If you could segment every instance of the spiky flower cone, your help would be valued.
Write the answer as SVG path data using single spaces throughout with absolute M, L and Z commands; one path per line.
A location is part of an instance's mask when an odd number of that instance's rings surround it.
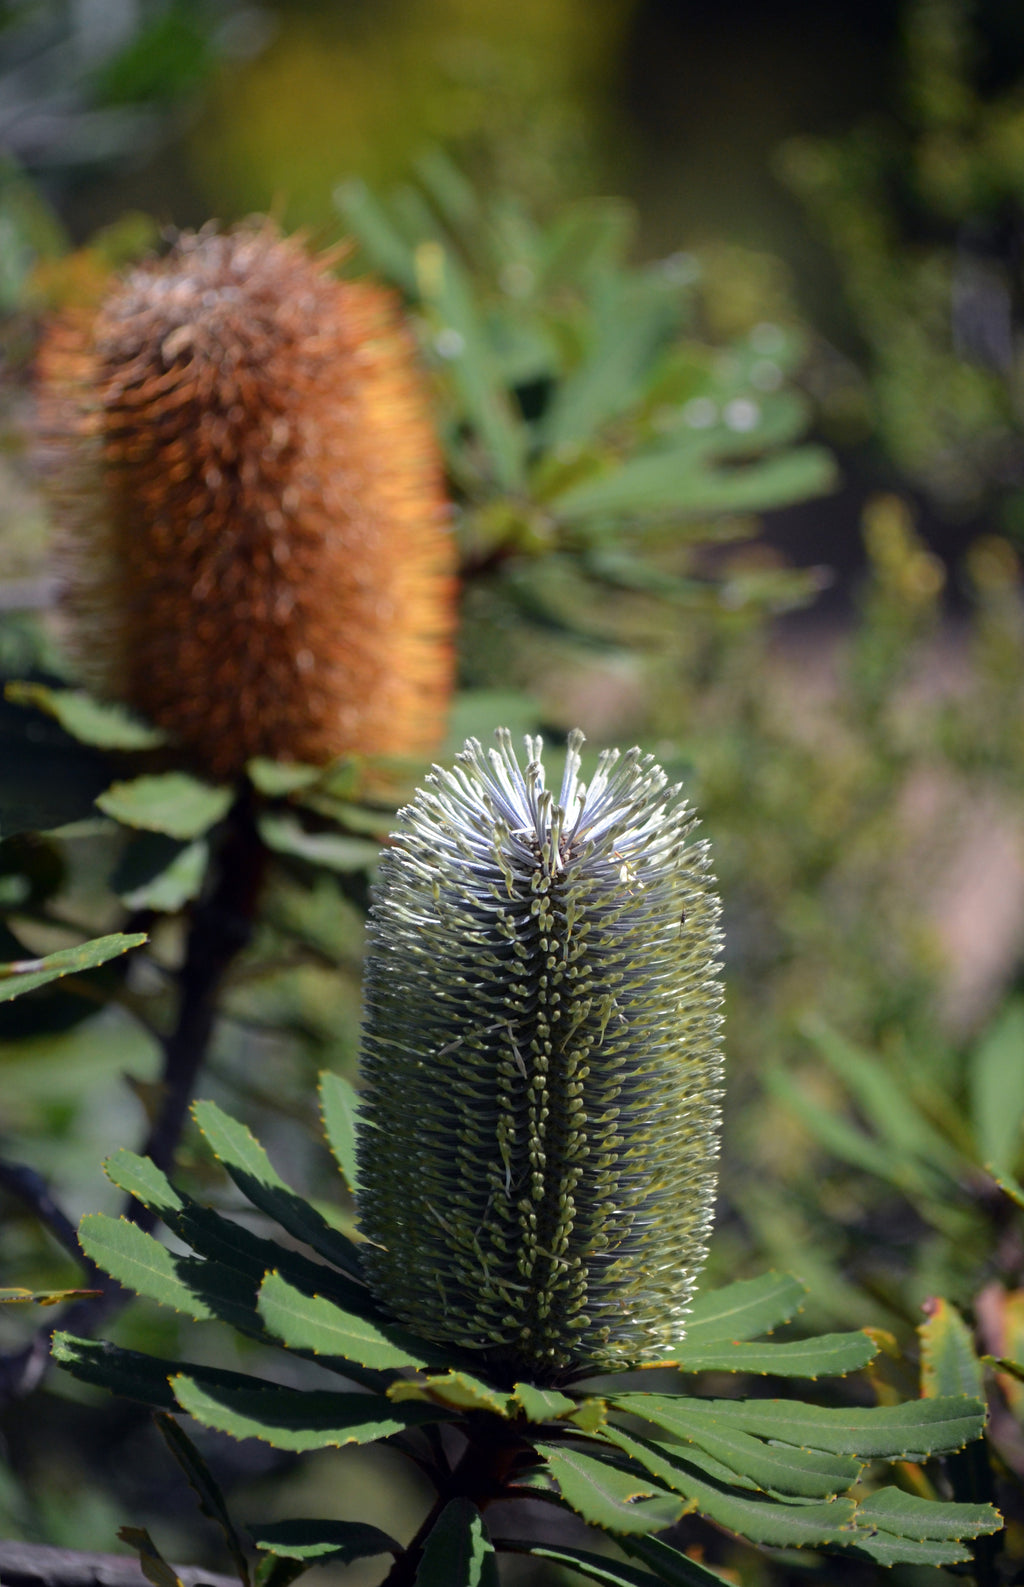
M 717 904 L 705 843 L 692 840 L 693 815 L 650 757 L 608 751 L 589 787 L 579 780 L 581 734 L 572 735 L 559 798 L 545 788 L 540 740 L 526 740 L 530 764 L 522 772 L 506 731 L 488 756 L 471 738 L 451 773 L 434 767 L 382 859 L 365 986 L 360 1202 L 367 1272 L 382 1304 L 423 1336 L 485 1353 L 492 1367 L 550 1380 L 584 1367 L 626 1367 L 659 1358 L 678 1339 L 709 1234 L 715 1181 L 721 1076 Z
M 325 265 L 264 222 L 229 233 L 184 234 L 166 259 L 141 265 L 115 281 L 97 311 L 67 317 L 53 325 L 39 353 L 39 426 L 49 451 L 75 648 L 87 681 L 101 693 L 123 700 L 171 733 L 209 775 L 233 778 L 253 755 L 321 764 L 341 754 L 415 756 L 437 745 L 450 686 L 454 557 L 445 519 L 440 464 L 409 339 L 391 295 L 374 284 L 337 280 Z

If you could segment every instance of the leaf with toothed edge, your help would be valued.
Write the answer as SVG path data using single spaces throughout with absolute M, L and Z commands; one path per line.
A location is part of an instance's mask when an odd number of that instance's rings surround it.
M 499 1587 L 493 1546 L 487 1534 L 478 1508 L 468 1498 L 457 1498 L 450 1501 L 441 1512 L 425 1543 L 415 1580 L 415 1587 Z
M 829 1376 L 842 1376 L 865 1367 L 878 1352 L 879 1344 L 863 1331 L 816 1336 L 812 1338 L 781 1343 L 757 1343 L 741 1342 L 692 1347 L 685 1340 L 676 1357 L 679 1369 L 687 1373 L 716 1370 L 814 1379 Z
M 346 1078 L 332 1071 L 323 1071 L 320 1076 L 319 1088 L 322 1119 L 329 1146 L 351 1192 L 358 1194 L 357 1138 L 359 1119 L 359 1097 L 355 1089 Z
M 791 1319 L 802 1308 L 807 1292 L 805 1286 L 791 1275 L 769 1272 L 749 1280 L 740 1280 L 716 1290 L 698 1294 L 690 1309 L 683 1337 L 678 1347 L 680 1359 L 686 1359 L 688 1354 L 719 1344 L 730 1344 L 759 1337 Z
M 673 1524 L 694 1505 L 642 1476 L 636 1476 L 578 1450 L 537 1443 L 537 1451 L 546 1457 L 549 1471 L 567 1504 L 590 1524 L 615 1533 L 660 1531 Z
M 73 948 L 61 949 L 40 958 L 0 963 L 0 1002 L 8 1001 L 65 976 L 72 976 L 97 967 L 145 943 L 148 939 L 146 933 L 124 934 L 115 933 L 89 941 Z
M 379 1328 L 369 1321 L 347 1312 L 321 1296 L 305 1294 L 286 1282 L 277 1271 L 266 1274 L 259 1292 L 258 1311 L 270 1333 L 291 1347 L 312 1352 L 318 1356 L 340 1357 L 372 1369 L 384 1371 L 406 1367 L 426 1369 L 433 1363 L 412 1348 L 420 1342 L 405 1337 L 399 1329 Z
M 295 1452 L 376 1442 L 409 1428 L 447 1419 L 451 1414 L 440 1407 L 415 1404 L 397 1407 L 379 1395 L 291 1389 L 265 1385 L 255 1390 L 203 1386 L 190 1374 L 177 1374 L 170 1382 L 179 1406 L 204 1425 L 239 1439 L 254 1437 L 279 1448 Z
M 688 1474 L 695 1465 L 717 1480 L 784 1498 L 830 1499 L 851 1487 L 861 1474 L 863 1464 L 850 1456 L 838 1456 L 775 1443 L 766 1443 L 736 1429 L 724 1428 L 715 1433 L 698 1425 L 692 1429 L 687 1444 L 670 1446 L 608 1427 L 603 1436 L 644 1465 L 654 1476 L 674 1489 L 678 1480 L 684 1485 Z
M 495 1548 L 499 1553 L 514 1552 L 564 1565 L 583 1576 L 606 1587 L 660 1587 L 667 1582 L 672 1587 L 728 1587 L 721 1576 L 663 1544 L 657 1545 L 661 1551 L 650 1560 L 659 1574 L 653 1576 L 630 1564 L 561 1543 L 537 1543 L 515 1539 L 495 1539 Z M 630 1536 L 615 1540 L 622 1549 L 642 1559 L 641 1545 L 655 1545 L 656 1539 Z

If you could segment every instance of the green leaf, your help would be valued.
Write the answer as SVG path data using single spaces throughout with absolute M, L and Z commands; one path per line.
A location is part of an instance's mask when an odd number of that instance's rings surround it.
M 693 1506 L 655 1484 L 581 1452 L 538 1443 L 536 1449 L 547 1458 L 548 1468 L 566 1502 L 590 1524 L 618 1533 L 659 1531 L 671 1525 Z
M 183 845 L 160 833 L 136 833 L 119 863 L 111 884 L 127 908 L 134 910 L 150 909 L 164 913 L 175 913 L 199 894 L 207 872 L 209 853 L 208 843 L 202 839 Z
M 366 1523 L 324 1519 L 292 1519 L 287 1521 L 248 1527 L 256 1547 L 286 1558 L 316 1560 L 325 1563 L 330 1560 L 347 1565 L 357 1559 L 388 1553 L 397 1555 L 401 1550 L 400 1545 L 382 1530 Z
M 52 1355 L 57 1364 L 79 1380 L 164 1411 L 176 1412 L 179 1407 L 170 1386 L 170 1378 L 186 1370 L 197 1382 L 211 1388 L 261 1390 L 267 1386 L 261 1379 L 245 1374 L 154 1357 L 101 1341 L 83 1339 L 67 1333 L 56 1332 L 52 1340 Z
M 806 1126 L 818 1141 L 837 1157 L 904 1190 L 915 1175 L 915 1164 L 879 1142 L 872 1136 L 851 1124 L 829 1109 L 813 1101 L 794 1078 L 779 1068 L 766 1071 L 764 1082 L 770 1094 L 783 1102 Z
M 59 950 L 41 958 L 22 960 L 0 965 L 0 1002 L 7 1001 L 57 979 L 95 968 L 124 953 L 140 946 L 148 940 L 145 933 L 111 934 L 71 948 Z
M 1024 1146 L 1024 1001 L 1016 1000 L 1009 1004 L 979 1044 L 971 1058 L 969 1076 L 971 1112 L 979 1159 L 983 1163 L 993 1165 L 995 1170 L 1013 1172 Z
M 275 1220 L 293 1237 L 303 1242 L 365 1288 L 356 1244 L 330 1225 L 312 1206 L 285 1184 L 271 1164 L 264 1149 L 248 1129 L 209 1100 L 200 1100 L 193 1105 L 193 1117 L 215 1155 L 243 1194 L 257 1207 Z
M 234 792 L 231 788 L 211 785 L 182 772 L 170 772 L 114 783 L 95 800 L 97 806 L 107 815 L 125 826 L 163 833 L 179 840 L 189 840 L 199 837 L 225 817 L 233 801 Z
M 529 1422 L 539 1424 L 565 1416 L 575 1409 L 575 1402 L 567 1396 L 555 1390 L 541 1389 L 529 1384 L 517 1383 L 513 1388 L 512 1400 L 518 1405 Z
M 413 1399 L 442 1402 L 451 1408 L 462 1411 L 486 1411 L 505 1418 L 510 1412 L 509 1397 L 466 1372 L 450 1372 L 412 1379 L 398 1379 L 388 1387 L 387 1396 L 395 1403 Z
M 522 484 L 527 432 L 516 416 L 496 366 L 473 295 L 471 284 L 459 262 L 435 240 L 422 243 L 416 250 L 417 279 L 422 299 L 433 308 L 439 326 L 434 341 L 445 338 L 447 365 L 467 422 L 476 429 L 490 457 L 496 482 L 502 490 L 514 490 Z
M 814 1378 L 822 1376 L 841 1376 L 864 1367 L 878 1352 L 879 1345 L 863 1331 L 818 1336 L 814 1338 L 777 1344 L 754 1344 L 742 1342 L 693 1350 L 684 1342 L 678 1353 L 678 1365 L 685 1372 L 716 1370 Z
M 973 1345 L 971 1333 L 956 1309 L 946 1299 L 931 1299 L 926 1305 L 927 1319 L 918 1329 L 921 1345 L 921 1395 L 932 1398 L 942 1395 L 968 1395 L 984 1398 L 984 1379 L 982 1369 Z
M 806 1295 L 806 1288 L 792 1275 L 769 1272 L 749 1280 L 741 1280 L 717 1290 L 698 1295 L 691 1308 L 680 1349 L 684 1357 L 693 1349 L 700 1350 L 719 1344 L 754 1339 L 788 1321 L 802 1308 Z
M 1019 1206 L 1024 1207 L 1024 1186 L 1012 1174 L 1005 1172 L 995 1174 L 996 1181 L 1007 1196 Z
M 276 852 L 296 857 L 318 866 L 342 873 L 366 869 L 375 864 L 379 857 L 379 845 L 360 838 L 331 832 L 313 833 L 306 831 L 296 818 L 285 813 L 265 811 L 259 816 L 258 827 L 263 842 Z
M 957 1540 L 999 1531 L 1004 1523 L 1001 1514 L 991 1504 L 963 1504 L 926 1499 L 908 1494 L 892 1485 L 875 1492 L 859 1504 L 857 1512 L 858 1525 L 866 1524 L 879 1527 L 893 1534 L 923 1541 L 928 1539 Z
M 765 1442 L 737 1428 L 712 1429 L 695 1420 L 686 1433 L 687 1447 L 667 1446 L 655 1441 L 640 1439 L 612 1426 L 605 1429 L 604 1436 L 638 1460 L 666 1485 L 675 1488 L 682 1477 L 684 1485 L 689 1468 L 679 1466 L 680 1459 L 698 1465 L 715 1479 L 779 1496 L 829 1500 L 850 1487 L 861 1475 L 862 1463 L 851 1457 Z M 702 1459 L 698 1451 L 711 1457 L 710 1462 Z
M 153 1587 L 182 1587 L 182 1583 L 173 1568 L 165 1561 L 153 1542 L 147 1530 L 143 1528 L 125 1526 L 118 1529 L 118 1537 L 137 1551 L 142 1572 Z
M 7 699 L 16 704 L 32 706 L 55 719 L 66 732 L 80 743 L 106 750 L 143 751 L 160 747 L 168 743 L 167 734 L 136 717 L 121 705 L 98 700 L 83 691 L 59 689 L 34 682 L 10 682 L 4 690 Z
M 564 1565 L 588 1579 L 610 1587 L 657 1587 L 663 1579 L 611 1558 L 557 1543 L 537 1543 L 513 1539 L 495 1539 L 495 1547 L 500 1552 L 514 1552 Z M 724 1587 L 722 1579 L 709 1571 L 691 1576 L 679 1576 L 678 1581 L 685 1587 L 708 1587 L 709 1582 Z M 702 1567 L 695 1567 L 696 1572 L 702 1571 Z
M 851 1524 L 855 1506 L 851 1500 L 831 1498 L 825 1502 L 773 1502 L 770 1498 L 739 1493 L 733 1485 L 705 1478 L 683 1458 L 671 1458 L 671 1452 L 617 1430 L 609 1429 L 605 1437 L 648 1469 L 657 1466 L 657 1476 L 669 1482 L 688 1505 L 752 1542 L 782 1547 L 817 1546 L 840 1540 L 841 1531 Z
M 449 1414 L 439 1407 L 414 1404 L 396 1407 L 381 1396 L 362 1393 L 338 1393 L 264 1386 L 258 1389 L 232 1389 L 202 1386 L 194 1375 L 179 1374 L 170 1381 L 179 1406 L 202 1424 L 239 1439 L 255 1437 L 278 1448 L 299 1452 L 323 1448 L 374 1442 L 409 1428 L 444 1419 Z
M 893 1406 L 825 1408 L 796 1401 L 775 1399 L 737 1401 L 640 1394 L 612 1395 L 616 1408 L 645 1419 L 671 1433 L 687 1438 L 700 1423 L 712 1431 L 727 1426 L 795 1446 L 864 1459 L 911 1459 L 957 1450 L 982 1432 L 986 1410 L 982 1401 L 958 1396 L 916 1400 Z
M 246 766 L 247 775 L 257 791 L 273 798 L 278 798 L 308 789 L 323 779 L 325 775 L 324 767 L 257 757 L 249 761 Z
M 652 1537 L 629 1537 L 621 1540 L 620 1545 L 627 1554 L 648 1564 L 656 1571 L 658 1581 L 670 1587 L 725 1587 L 724 1579 L 715 1572 L 684 1555 L 663 1540 Z
M 53 720 L 10 703 L 0 694 L 0 833 L 5 839 L 20 833 L 50 830 L 95 815 L 94 800 L 109 782 L 110 767 L 106 756 L 69 738 Z
M 127 1288 L 140 1295 L 200 1320 L 208 1320 L 216 1314 L 178 1277 L 178 1260 L 153 1237 L 125 1219 L 97 1213 L 84 1216 L 79 1228 L 79 1238 L 83 1251 L 99 1267 Z
M 358 1193 L 358 1163 L 357 1144 L 359 1113 L 359 1100 L 357 1091 L 346 1078 L 332 1071 L 321 1071 L 319 1089 L 321 1113 L 328 1144 L 350 1190 L 354 1195 Z
M 577 482 L 551 501 L 552 511 L 563 521 L 576 522 L 598 515 L 670 514 L 684 516 L 725 513 L 763 512 L 827 493 L 836 487 L 837 475 L 833 456 L 821 447 L 808 445 L 792 449 L 783 455 L 744 466 L 713 470 L 697 468 L 671 451 L 631 458 L 608 472 Z
M 306 1295 L 286 1282 L 278 1273 L 272 1272 L 263 1280 L 258 1299 L 258 1311 L 270 1333 L 291 1347 L 330 1357 L 350 1359 L 360 1365 L 377 1370 L 390 1370 L 406 1367 L 427 1368 L 428 1360 L 406 1348 L 400 1330 L 379 1328 L 366 1319 L 347 1312 L 322 1297 Z
M 245 1587 L 249 1587 L 250 1577 L 248 1560 L 241 1540 L 230 1517 L 221 1491 L 199 1451 L 175 1419 L 166 1413 L 157 1413 L 155 1420 L 160 1432 L 198 1499 L 200 1513 L 215 1522 L 222 1534 L 240 1580 Z
M 165 1219 L 182 1210 L 185 1204 L 183 1198 L 174 1188 L 165 1174 L 151 1160 L 121 1147 L 104 1162 L 104 1171 L 114 1184 Z
M 541 709 L 537 701 L 528 695 L 507 690 L 462 690 L 456 697 L 449 715 L 448 730 L 443 758 L 446 763 L 462 750 L 467 738 L 476 737 L 484 743 L 492 743 L 495 724 L 504 724 L 517 741 L 536 730 L 541 718 Z
M 446 1505 L 427 1538 L 415 1579 L 415 1587 L 499 1587 L 493 1547 L 485 1531 L 479 1509 L 467 1498 L 455 1498 Z
M 373 267 L 403 289 L 408 296 L 415 297 L 417 290 L 416 267 L 413 252 L 391 221 L 383 207 L 363 180 L 355 178 L 339 184 L 334 193 L 334 202 L 349 229 L 358 240 Z

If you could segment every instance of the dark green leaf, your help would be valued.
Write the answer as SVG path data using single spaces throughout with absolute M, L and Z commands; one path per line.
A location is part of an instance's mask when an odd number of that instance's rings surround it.
M 691 1308 L 680 1349 L 684 1357 L 691 1349 L 700 1350 L 719 1344 L 754 1339 L 789 1320 L 802 1308 L 806 1295 L 806 1288 L 792 1275 L 769 1272 L 750 1280 L 741 1280 L 717 1290 L 698 1295 Z
M 153 1587 L 182 1587 L 182 1583 L 171 1565 L 166 1562 L 155 1545 L 146 1529 L 128 1526 L 118 1528 L 118 1537 L 137 1551 L 142 1572 Z
M 165 913 L 175 913 L 199 894 L 207 871 L 209 851 L 206 841 L 201 839 L 184 845 L 159 833 L 140 832 L 134 833 L 120 860 L 110 884 L 130 910 L 150 909 Z
M 296 1289 L 275 1272 L 267 1274 L 259 1293 L 258 1310 L 269 1332 L 289 1346 L 327 1357 L 342 1358 L 375 1370 L 388 1370 L 406 1367 L 426 1368 L 429 1363 L 425 1357 L 413 1353 L 405 1344 L 400 1329 L 380 1329 L 366 1319 L 347 1312 L 320 1296 L 309 1296 Z
M 493 1547 L 484 1529 L 483 1522 L 477 1507 L 466 1498 L 455 1498 L 446 1505 L 427 1538 L 415 1579 L 415 1587 L 499 1587 Z
M 674 1488 L 681 1479 L 685 1488 L 686 1468 L 675 1469 L 681 1459 L 699 1466 L 715 1479 L 783 1497 L 793 1496 L 806 1499 L 830 1499 L 849 1488 L 861 1476 L 862 1464 L 852 1457 L 764 1442 L 736 1428 L 709 1429 L 695 1420 L 687 1436 L 687 1447 L 670 1446 L 632 1436 L 617 1428 L 606 1428 L 604 1436 L 645 1465 L 657 1478 Z M 710 1457 L 710 1463 L 702 1460 L 699 1451 Z
M 35 682 L 12 682 L 6 685 L 5 696 L 15 704 L 32 706 L 56 720 L 68 735 L 84 744 L 106 750 L 140 751 L 157 748 L 167 743 L 167 736 L 160 730 L 134 716 L 122 705 L 98 700 L 83 691 L 54 688 Z
M 38 959 L 21 960 L 0 965 L 0 1002 L 7 1001 L 56 979 L 92 969 L 148 941 L 145 933 L 130 934 L 111 934 L 68 949 L 62 949 Z
M 244 1374 L 163 1359 L 119 1347 L 104 1341 L 88 1340 L 57 1331 L 52 1339 L 52 1353 L 55 1361 L 77 1379 L 161 1410 L 176 1412 L 179 1407 L 170 1386 L 170 1378 L 186 1371 L 199 1382 L 211 1388 L 259 1390 L 267 1386 L 260 1379 Z
M 655 1587 L 663 1579 L 610 1558 L 561 1544 L 535 1543 L 513 1539 L 495 1539 L 495 1546 L 498 1552 L 514 1552 L 564 1565 L 588 1579 L 610 1587 Z M 722 1579 L 709 1571 L 689 1577 L 680 1576 L 678 1580 L 685 1587 L 709 1587 L 709 1582 L 723 1587 Z M 701 1571 L 702 1567 L 695 1567 L 695 1572 Z
M 620 1545 L 627 1554 L 649 1565 L 656 1571 L 658 1581 L 670 1587 L 724 1587 L 724 1579 L 715 1572 L 684 1555 L 663 1540 L 652 1537 L 630 1537 L 621 1540 Z
M 11 704 L 0 695 L 0 836 L 6 839 L 20 833 L 50 830 L 95 815 L 94 801 L 109 782 L 110 766 L 104 754 L 74 741 L 49 717 Z
M 355 1195 L 358 1190 L 358 1166 L 357 1145 L 359 1106 L 358 1092 L 346 1078 L 332 1071 L 323 1071 L 320 1076 L 319 1087 L 321 1113 L 327 1141 L 350 1190 Z
M 530 1422 L 539 1424 L 562 1417 L 575 1410 L 575 1401 L 555 1390 L 541 1389 L 529 1384 L 517 1383 L 514 1388 L 512 1398 Z
M 211 1102 L 203 1100 L 194 1104 L 192 1115 L 214 1153 L 238 1187 L 254 1205 L 274 1219 L 295 1238 L 302 1241 L 362 1286 L 363 1278 L 356 1244 L 334 1228 L 307 1202 L 287 1186 L 274 1169 L 261 1145 L 248 1129 Z
M 204 834 L 227 814 L 234 797 L 233 789 L 211 785 L 182 772 L 168 772 L 113 784 L 95 800 L 96 805 L 106 814 L 125 826 L 163 833 L 179 840 L 191 840 Z
M 388 1553 L 400 1553 L 400 1545 L 380 1529 L 366 1523 L 323 1519 L 293 1519 L 286 1521 L 249 1527 L 250 1533 L 257 1547 L 286 1558 L 316 1560 L 325 1563 L 330 1559 L 346 1565 L 357 1559 Z
M 590 1524 L 618 1533 L 659 1531 L 673 1524 L 692 1505 L 642 1476 L 633 1475 L 588 1454 L 551 1445 L 537 1444 L 536 1449 L 547 1458 L 548 1468 L 566 1502 Z
M 693 1349 L 684 1341 L 678 1352 L 678 1365 L 686 1372 L 717 1370 L 815 1378 L 823 1376 L 841 1376 L 861 1368 L 873 1359 L 880 1347 L 865 1332 L 820 1335 L 811 1339 L 775 1344 L 754 1344 L 745 1342 Z
M 202 1424 L 240 1439 L 255 1437 L 282 1449 L 300 1451 L 374 1442 L 404 1430 L 444 1419 L 449 1414 L 439 1407 L 414 1404 L 395 1407 L 385 1398 L 371 1394 L 297 1390 L 266 1386 L 256 1390 L 201 1386 L 194 1375 L 180 1374 L 170 1381 L 179 1406 Z
M 669 1432 L 686 1438 L 701 1423 L 712 1432 L 725 1425 L 786 1444 L 864 1459 L 910 1459 L 959 1449 L 983 1430 L 985 1411 L 983 1402 L 958 1396 L 916 1400 L 893 1406 L 828 1408 L 787 1400 L 699 1400 L 676 1396 L 625 1394 L 612 1397 L 615 1407 L 650 1421 Z
M 175 1419 L 165 1413 L 158 1413 L 155 1418 L 159 1430 L 199 1501 L 200 1512 L 215 1523 L 220 1529 L 240 1580 L 247 1587 L 250 1581 L 249 1566 L 244 1547 L 231 1519 L 220 1489 L 202 1456 Z

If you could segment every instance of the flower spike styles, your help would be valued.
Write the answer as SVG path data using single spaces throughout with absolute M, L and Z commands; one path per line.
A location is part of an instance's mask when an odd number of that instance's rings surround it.
M 167 257 L 116 277 L 96 311 L 71 312 L 51 326 L 39 353 L 38 427 L 62 539 L 65 593 L 74 649 L 89 686 L 138 710 L 176 738 L 199 769 L 217 778 L 235 778 L 253 756 L 320 764 L 340 755 L 429 755 L 440 738 L 451 684 L 454 556 L 442 488 L 442 469 L 411 344 L 391 293 L 371 283 L 338 279 L 296 239 L 283 239 L 268 222 L 181 236 Z
M 554 1382 L 590 1369 L 620 1369 L 658 1359 L 678 1341 L 710 1232 L 720 1116 L 721 1080 L 718 904 L 705 843 L 693 840 L 693 813 L 648 755 L 606 751 L 589 786 L 580 781 L 580 733 L 571 734 L 560 794 L 547 789 L 539 739 L 527 739 L 524 769 L 504 729 L 488 753 L 471 738 L 450 771 L 433 768 L 385 852 L 371 918 L 362 1065 L 366 1085 L 360 1145 L 360 1206 L 367 1271 L 378 1298 L 394 1316 L 427 1338 L 480 1353 L 494 1371 Z

